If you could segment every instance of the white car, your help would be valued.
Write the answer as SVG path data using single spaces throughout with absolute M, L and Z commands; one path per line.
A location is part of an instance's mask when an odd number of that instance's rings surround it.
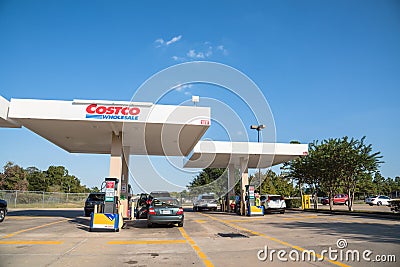
M 392 199 L 390 197 L 381 195 L 377 195 L 379 196 L 374 196 L 368 197 L 365 199 L 365 203 L 370 205 L 371 206 L 375 205 L 379 206 L 384 205 L 388 206 L 389 205 L 389 201 Z
M 261 205 L 264 205 L 264 208 L 266 213 L 275 211 L 280 213 L 283 214 L 285 213 L 286 205 L 286 203 L 283 196 L 279 195 L 264 195 L 260 197 Z
M 198 196 L 198 198 L 194 201 L 193 206 L 193 211 L 199 211 L 207 209 L 216 211 L 218 206 L 218 202 L 215 198 L 214 194 L 202 194 Z

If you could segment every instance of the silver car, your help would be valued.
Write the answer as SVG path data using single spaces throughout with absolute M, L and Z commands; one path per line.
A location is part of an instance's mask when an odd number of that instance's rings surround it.
M 198 196 L 198 198 L 194 201 L 193 206 L 193 211 L 199 211 L 207 209 L 210 210 L 216 211 L 218 206 L 218 202 L 214 195 L 215 194 L 202 194 Z

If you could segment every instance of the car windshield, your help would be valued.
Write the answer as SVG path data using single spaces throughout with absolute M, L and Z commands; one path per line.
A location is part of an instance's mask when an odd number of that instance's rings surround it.
M 105 195 L 106 194 L 91 194 L 88 196 L 88 200 L 91 201 L 104 201 Z
M 151 192 L 150 195 L 155 198 L 167 197 L 171 197 L 170 196 L 169 192 Z
M 269 196 L 269 199 L 273 201 L 280 200 L 281 198 L 281 196 Z
M 157 198 L 153 200 L 153 206 L 156 207 L 179 207 L 179 203 L 177 199 L 171 198 Z

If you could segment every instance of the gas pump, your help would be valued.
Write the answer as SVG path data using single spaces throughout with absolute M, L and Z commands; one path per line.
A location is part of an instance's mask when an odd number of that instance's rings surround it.
M 255 193 L 255 189 L 254 185 L 246 185 L 246 191 L 247 199 L 246 203 L 247 207 L 247 215 L 250 216 L 260 215 L 264 215 L 264 206 L 256 205 Z
M 112 213 L 110 214 L 119 213 L 117 212 L 118 198 L 117 194 L 118 184 L 119 180 L 116 178 L 105 178 L 105 198 L 104 209 L 104 213 Z
M 110 177 L 105 179 L 105 199 L 103 207 L 100 209 L 100 212 L 95 212 L 91 214 L 90 231 L 94 229 L 111 229 L 118 232 L 122 226 L 123 220 L 122 216 L 119 211 L 118 186 L 119 180 L 116 178 Z

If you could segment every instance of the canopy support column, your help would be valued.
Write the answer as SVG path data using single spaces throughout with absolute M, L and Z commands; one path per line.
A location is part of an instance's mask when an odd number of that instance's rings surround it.
M 110 156 L 110 166 L 109 177 L 112 177 L 120 179 L 119 180 L 117 192 L 118 199 L 120 197 L 121 189 L 122 164 L 122 134 L 120 131 L 117 136 L 113 131 L 112 133 L 111 153 Z
M 249 158 L 241 157 L 240 158 L 240 163 L 241 183 L 241 215 L 245 215 L 247 214 L 246 197 L 246 185 L 248 185 L 248 164 Z
M 230 206 L 230 199 L 235 196 L 234 188 L 235 184 L 235 167 L 232 163 L 228 165 L 228 187 L 227 202 L 226 206 L 227 208 L 226 210 L 230 212 L 232 212 L 233 211 Z
M 126 199 L 128 199 L 129 193 L 129 149 L 128 147 L 125 147 L 123 152 L 122 155 L 122 167 L 121 186 L 121 198 L 122 196 Z

